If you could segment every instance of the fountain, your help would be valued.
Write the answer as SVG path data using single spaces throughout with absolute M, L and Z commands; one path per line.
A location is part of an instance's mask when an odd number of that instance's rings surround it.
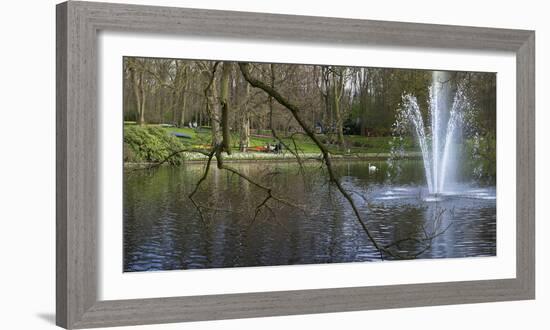
M 448 193 L 454 182 L 453 170 L 456 166 L 456 162 L 460 160 L 457 156 L 457 151 L 453 141 L 457 132 L 461 128 L 465 110 L 470 107 L 462 87 L 458 85 L 452 104 L 448 105 L 451 92 L 448 72 L 434 71 L 432 77 L 432 84 L 429 89 L 429 112 L 430 130 L 427 132 L 424 122 L 416 97 L 411 94 L 405 94 L 402 98 L 402 119 L 408 122 L 413 130 L 421 150 L 428 189 L 431 195 L 438 195 Z

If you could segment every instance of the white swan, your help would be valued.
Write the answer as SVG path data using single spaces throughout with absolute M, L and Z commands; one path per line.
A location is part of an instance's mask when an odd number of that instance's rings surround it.
M 377 170 L 377 167 L 373 165 L 370 164 L 372 163 L 368 163 L 368 168 L 369 172 L 373 172 Z

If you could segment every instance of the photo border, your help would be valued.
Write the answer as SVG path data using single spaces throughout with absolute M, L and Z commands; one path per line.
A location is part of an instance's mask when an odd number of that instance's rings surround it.
M 535 31 L 409 23 L 194 9 L 73 1 L 57 4 L 56 11 L 56 240 L 56 324 L 66 328 L 82 328 L 269 316 L 470 303 L 531 299 L 535 297 Z M 112 31 L 190 35 L 196 37 L 218 37 L 293 43 L 319 43 L 439 48 L 457 51 L 511 51 L 516 53 L 516 120 L 517 137 L 516 176 L 516 278 L 490 280 L 285 291 L 102 301 L 98 300 L 98 197 L 101 192 L 98 182 L 98 111 L 97 32 Z

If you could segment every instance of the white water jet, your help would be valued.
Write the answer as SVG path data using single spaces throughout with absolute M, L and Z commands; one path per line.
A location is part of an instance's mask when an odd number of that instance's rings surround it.
M 432 78 L 432 85 L 429 90 L 430 94 L 430 106 L 431 122 L 432 144 L 432 178 L 431 176 L 432 184 L 432 189 L 430 189 L 430 192 L 434 192 L 436 193 L 439 186 L 438 180 L 439 178 L 439 170 L 440 150 L 439 146 L 440 134 L 440 115 L 439 111 L 440 107 L 439 91 L 442 85 L 438 78 L 440 76 L 434 71 Z
M 459 85 L 454 97 L 452 105 L 449 110 L 450 85 L 448 73 L 444 72 L 434 71 L 432 78 L 432 84 L 429 90 L 429 107 L 430 133 L 426 132 L 424 121 L 416 97 L 410 94 L 404 95 L 402 99 L 402 110 L 405 116 L 404 118 L 411 123 L 421 149 L 428 188 L 430 194 L 444 194 L 452 183 L 450 170 L 455 168 L 457 158 L 453 140 L 463 121 L 463 112 L 469 105 L 461 86 Z

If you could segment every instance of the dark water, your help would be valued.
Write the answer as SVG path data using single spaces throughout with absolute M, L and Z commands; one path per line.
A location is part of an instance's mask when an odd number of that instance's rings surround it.
M 307 164 L 301 173 L 295 163 L 262 163 L 230 164 L 240 171 L 273 188 L 274 192 L 300 208 L 295 208 L 273 201 L 269 202 L 270 209 L 263 208 L 255 220 L 256 207 L 266 198 L 265 192 L 229 173 L 213 169 L 196 198 L 203 206 L 204 223 L 188 197 L 202 173 L 203 165 L 195 164 L 178 167 L 164 167 L 151 171 L 124 171 L 124 272 L 140 271 L 295 264 L 334 263 L 380 260 L 380 255 L 361 228 L 348 203 L 336 189 L 327 184 L 325 172 L 315 163 Z M 335 166 L 347 190 L 351 192 L 370 230 L 383 245 L 403 241 L 392 248 L 401 253 L 418 253 L 426 248 L 426 241 L 415 241 L 431 233 L 445 231 L 431 241 L 431 247 L 417 257 L 434 258 L 492 256 L 496 255 L 496 203 L 494 187 L 481 187 L 474 184 L 460 184 L 443 196 L 428 196 L 424 184 L 425 180 L 422 163 L 418 161 L 408 161 L 401 164 L 402 172 L 399 178 L 388 182 L 385 162 L 372 162 L 379 169 L 369 172 L 367 162 L 337 162 Z

